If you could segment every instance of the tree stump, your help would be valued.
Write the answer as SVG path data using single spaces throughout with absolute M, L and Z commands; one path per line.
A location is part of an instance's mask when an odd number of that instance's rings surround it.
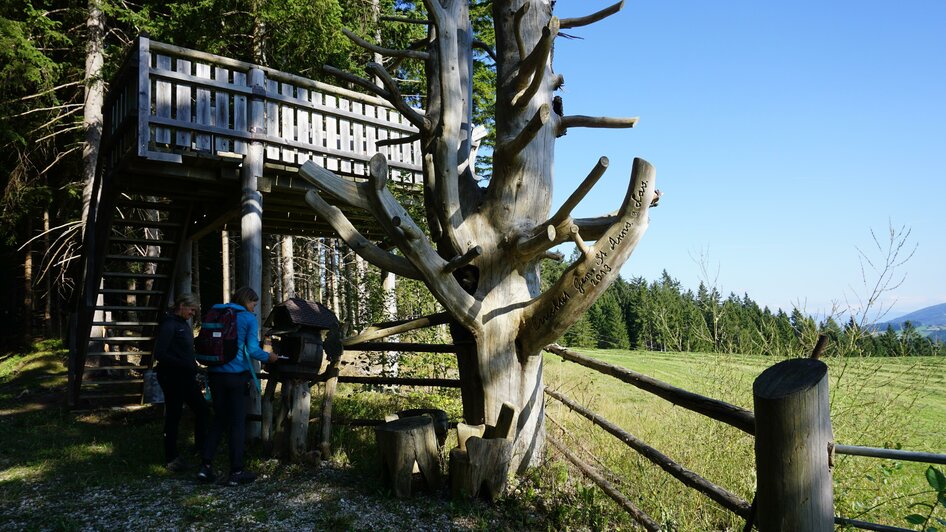
M 449 453 L 449 468 L 452 499 L 475 498 L 483 494 L 491 501 L 495 501 L 504 491 L 512 458 L 512 444 L 511 435 L 516 412 L 515 408 L 509 403 L 505 403 L 500 412 L 496 425 L 467 425 L 460 422 L 457 427 L 458 446 Z
M 440 459 L 432 418 L 424 417 L 409 417 L 387 422 L 376 427 L 375 432 L 380 455 L 383 475 L 391 484 L 395 494 L 399 498 L 409 497 L 411 493 L 414 465 L 416 464 L 428 488 L 435 489 L 441 485 Z
M 433 425 L 437 440 L 440 447 L 444 445 L 449 429 L 449 421 L 447 413 L 444 410 L 432 408 L 420 408 L 416 409 L 410 409 L 398 411 L 397 414 L 398 418 L 403 418 L 417 416 L 429 416 L 433 421 Z

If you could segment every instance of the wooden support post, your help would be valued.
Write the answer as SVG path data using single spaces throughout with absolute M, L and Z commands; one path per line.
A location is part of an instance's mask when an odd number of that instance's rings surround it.
M 310 406 L 311 399 L 309 381 L 293 379 L 288 382 L 288 389 L 284 386 L 283 393 L 288 393 L 290 400 L 289 420 L 290 426 L 288 442 L 290 459 L 294 461 L 302 461 L 308 455 L 308 433 Z
M 241 171 L 242 186 L 241 209 L 241 243 L 240 284 L 251 288 L 259 295 L 262 290 L 262 207 L 262 196 L 258 189 L 258 179 L 263 173 L 263 143 L 254 139 L 250 144 Z M 250 134 L 260 134 L 264 132 L 264 106 L 262 97 L 256 94 L 264 88 L 264 71 L 254 67 L 249 74 L 249 82 L 254 91 L 249 113 Z M 261 399 L 258 389 L 251 387 L 249 409 L 250 419 L 260 419 L 261 413 Z M 251 441 L 259 440 L 261 433 L 260 421 L 249 421 L 247 428 L 247 438 Z M 259 363 L 253 361 L 254 371 L 260 371 Z M 259 313 L 256 320 L 261 323 Z
M 794 359 L 781 362 L 767 369 L 757 378 L 753 386 L 756 428 L 757 506 L 757 526 L 760 531 L 830 531 L 834 530 L 832 477 L 829 462 L 829 445 L 833 444 L 827 374 L 827 367 L 822 361 L 811 359 Z
M 331 455 L 331 439 L 333 402 L 334 396 L 337 386 L 339 371 L 338 367 L 341 356 L 331 359 L 327 371 L 328 377 L 325 382 L 324 393 L 321 412 L 321 432 L 320 451 L 323 459 L 328 459 Z
M 261 439 L 265 453 L 273 453 L 274 419 L 274 403 L 277 380 L 275 376 L 271 373 L 267 380 L 261 403 Z
M 193 251 L 194 245 L 194 241 L 190 240 L 186 240 L 181 247 L 180 255 L 177 259 L 176 267 L 174 291 L 168 301 L 172 301 L 183 294 L 192 292 L 193 280 L 193 268 L 192 270 L 194 255 Z

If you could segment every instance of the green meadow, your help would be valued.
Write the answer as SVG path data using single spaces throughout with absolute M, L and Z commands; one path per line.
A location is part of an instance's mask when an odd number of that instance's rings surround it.
M 754 488 L 753 437 L 736 429 L 691 412 L 615 379 L 546 353 L 545 385 L 570 397 L 653 446 L 687 468 L 751 502 Z M 946 454 L 946 358 L 921 358 L 828 358 L 832 419 L 836 441 L 841 444 L 899 448 Z M 682 530 L 741 529 L 743 521 L 697 492 L 687 488 L 633 450 L 552 399 L 548 402 L 549 434 L 571 445 L 586 461 L 611 470 L 610 480 L 650 515 L 670 528 Z M 836 512 L 846 517 L 904 527 L 911 526 L 903 517 L 914 512 L 911 503 L 936 502 L 924 475 L 927 464 L 838 455 L 834 473 Z M 779 360 L 771 357 L 709 354 L 580 349 L 583 354 L 654 377 L 684 389 L 752 409 L 752 382 L 763 370 Z

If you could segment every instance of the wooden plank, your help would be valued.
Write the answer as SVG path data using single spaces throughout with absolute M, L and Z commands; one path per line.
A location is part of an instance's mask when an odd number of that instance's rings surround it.
M 336 151 L 340 149 L 338 133 L 338 120 L 335 115 L 331 114 L 325 116 L 324 120 L 325 124 L 325 146 L 326 150 Z M 339 171 L 339 166 L 338 159 L 331 157 L 326 157 L 325 168 L 331 171 Z M 334 95 L 328 94 L 324 94 L 324 103 L 326 107 L 338 107 L 337 99 Z
M 378 121 L 376 124 L 377 141 L 387 140 L 389 137 L 387 128 L 380 125 L 382 123 L 388 121 L 388 116 L 391 111 L 389 108 L 381 107 L 376 108 Z M 377 149 L 388 159 L 390 165 L 391 146 L 382 146 Z
M 740 407 L 678 388 L 648 376 L 576 353 L 556 344 L 551 344 L 544 349 L 548 352 L 557 355 L 565 360 L 575 362 L 616 378 L 667 400 L 673 403 L 716 420 L 726 423 L 750 434 L 755 434 L 755 419 L 752 412 Z
M 363 110 L 365 116 L 369 123 L 365 125 L 365 153 L 372 156 L 378 151 L 376 144 L 377 136 L 377 126 L 373 122 L 377 115 L 377 107 L 369 104 L 365 104 Z
M 358 153 L 367 154 L 365 147 L 365 130 L 366 124 L 362 121 L 354 121 L 351 123 L 352 131 L 352 151 Z M 356 175 L 365 175 L 366 171 L 365 164 L 359 161 L 355 161 L 352 170 Z M 359 115 L 364 116 L 364 104 L 354 100 L 351 104 L 351 110 Z
M 324 114 L 314 112 L 311 114 L 312 124 L 312 136 L 311 143 L 315 148 L 315 152 L 312 156 L 312 161 L 321 166 L 325 166 L 325 158 L 322 151 L 326 146 L 326 125 L 324 119 Z M 311 100 L 314 104 L 323 105 L 323 94 L 320 92 L 311 92 Z
M 296 131 L 297 141 L 304 144 L 312 144 L 310 124 L 311 114 L 308 110 L 301 106 L 295 108 Z M 297 154 L 296 162 L 300 165 L 311 159 L 311 150 L 300 150 Z M 297 88 L 297 98 L 309 103 L 309 91 L 304 88 Z
M 280 138 L 279 131 L 279 105 L 277 101 L 269 98 L 270 94 L 277 94 L 279 90 L 279 82 L 273 79 L 266 78 L 265 83 L 266 95 L 265 106 L 266 110 L 265 127 L 264 134 L 269 137 L 275 140 Z M 266 142 L 265 157 L 268 160 L 280 160 L 279 140 L 275 142 Z
M 381 386 L 392 385 L 417 386 L 425 386 L 455 388 L 459 388 L 462 382 L 458 379 L 444 379 L 422 378 L 396 377 L 380 377 L 358 376 L 338 376 L 338 382 L 357 384 L 368 384 Z
M 459 352 L 460 347 L 453 344 L 431 344 L 400 342 L 363 342 L 356 344 L 346 345 L 344 349 L 347 351 L 388 351 L 411 352 L 446 353 L 454 353 Z
M 231 129 L 230 124 L 230 91 L 218 90 L 215 95 L 214 124 L 217 128 L 226 129 Z M 232 140 L 229 136 L 217 135 L 214 136 L 214 152 L 229 152 L 233 151 Z M 222 80 L 229 83 L 229 70 L 215 65 L 214 70 L 214 78 L 218 81 Z
M 353 120 L 348 118 L 342 118 L 338 120 L 339 134 L 339 150 L 342 152 L 353 152 L 351 130 Z M 350 159 L 342 157 L 340 168 L 341 172 L 349 174 L 352 172 L 352 165 Z M 350 108 L 350 101 L 344 98 L 340 98 L 338 103 L 340 111 L 348 112 Z
M 296 107 L 285 104 L 280 104 L 281 122 L 281 132 L 280 136 L 287 141 L 282 150 L 282 162 L 290 164 L 296 164 L 296 151 L 291 148 L 291 142 L 297 140 L 295 134 L 295 111 Z M 281 85 L 281 94 L 286 97 L 294 97 L 294 87 L 286 82 Z
M 192 87 L 186 84 L 178 83 L 176 86 L 176 112 L 174 118 L 179 121 L 184 122 L 193 122 L 192 111 Z M 191 144 L 192 138 L 190 129 L 179 128 L 176 132 L 175 146 L 182 149 L 191 149 Z M 191 62 L 185 59 L 177 58 L 176 63 L 176 71 L 190 74 L 191 70 Z
M 233 122 L 234 120 L 233 128 L 236 132 L 243 133 L 248 133 L 247 116 L 247 97 L 241 93 L 234 93 L 233 100 Z M 245 72 L 239 72 L 235 71 L 233 74 L 233 85 L 236 87 L 245 87 L 247 79 Z M 247 151 L 246 144 L 243 140 L 234 140 L 234 152 L 246 155 Z
M 157 117 L 166 118 L 171 118 L 172 114 L 171 94 L 172 86 L 169 82 L 161 80 L 157 80 L 155 84 L 155 113 Z M 155 144 L 162 145 L 169 145 L 171 142 L 171 129 L 162 127 L 156 127 L 154 137 Z M 171 69 L 171 58 L 166 55 L 157 55 L 156 60 L 157 68 L 170 71 Z
M 199 86 L 196 90 L 196 123 L 200 126 L 213 126 L 211 104 L 211 90 Z M 195 149 L 198 151 L 211 151 L 212 147 L 212 136 L 202 131 L 206 131 L 207 128 L 197 127 L 198 132 L 196 138 Z M 196 77 L 210 79 L 211 77 L 211 68 L 209 64 L 205 63 L 198 63 L 196 66 Z

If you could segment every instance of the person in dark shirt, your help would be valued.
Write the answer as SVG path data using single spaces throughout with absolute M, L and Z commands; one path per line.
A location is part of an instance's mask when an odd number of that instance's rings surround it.
M 195 449 L 202 450 L 205 444 L 208 418 L 208 407 L 204 399 L 197 381 L 198 366 L 195 358 L 193 329 L 189 321 L 195 316 L 199 309 L 199 299 L 192 294 L 184 294 L 177 298 L 158 326 L 153 353 L 154 358 L 157 362 L 156 374 L 165 397 L 164 449 L 167 470 L 178 472 L 186 470 L 190 467 L 186 459 L 179 454 L 177 442 L 180 422 L 184 403 L 188 405 L 195 417 L 194 435 Z

